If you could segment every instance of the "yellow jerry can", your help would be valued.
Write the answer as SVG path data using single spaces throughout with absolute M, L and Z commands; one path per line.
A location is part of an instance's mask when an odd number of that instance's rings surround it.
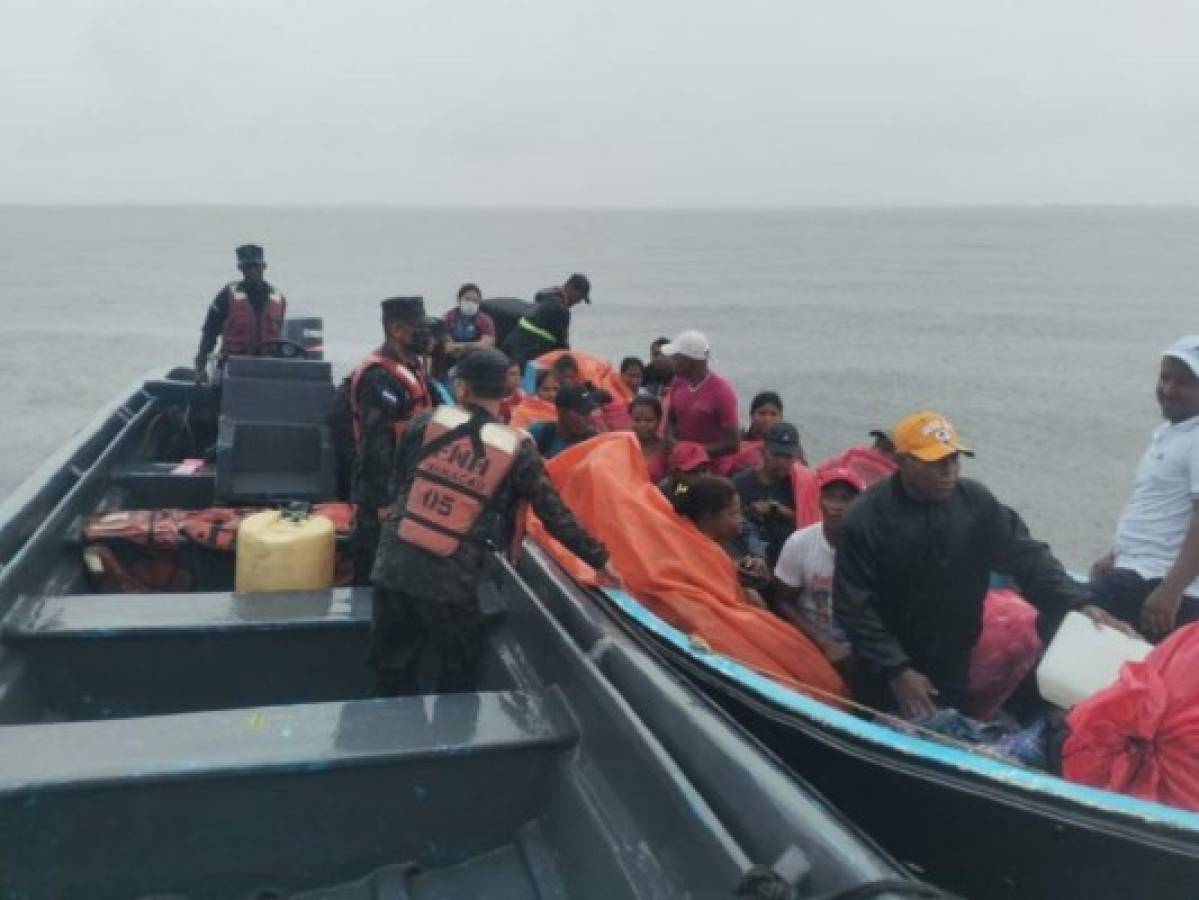
M 235 591 L 240 592 L 263 592 L 289 590 L 318 590 L 332 588 L 335 568 L 335 528 L 331 520 L 323 516 L 278 510 L 256 513 L 243 520 L 237 533 Z

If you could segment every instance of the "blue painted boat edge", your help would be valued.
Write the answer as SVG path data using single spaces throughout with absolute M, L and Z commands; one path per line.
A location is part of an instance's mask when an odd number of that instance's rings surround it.
M 605 588 L 605 594 L 627 615 L 643 627 L 698 662 L 787 710 L 797 713 L 830 729 L 913 756 L 933 760 L 940 764 L 1091 808 L 1132 817 L 1154 824 L 1199 832 L 1199 814 L 1157 803 L 1073 783 L 1060 778 L 1011 765 L 995 759 L 937 743 L 865 721 L 784 686 L 723 655 L 701 651 L 694 646 L 688 636 L 663 621 L 623 590 Z

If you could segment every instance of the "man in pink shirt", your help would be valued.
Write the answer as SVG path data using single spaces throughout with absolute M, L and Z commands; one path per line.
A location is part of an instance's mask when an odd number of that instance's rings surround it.
M 738 403 L 735 392 L 729 382 L 709 369 L 710 343 L 699 331 L 686 331 L 662 347 L 662 353 L 671 358 L 675 373 L 668 395 L 668 434 L 674 440 L 695 442 L 702 445 L 712 459 L 716 474 L 725 474 L 732 456 L 740 447 Z

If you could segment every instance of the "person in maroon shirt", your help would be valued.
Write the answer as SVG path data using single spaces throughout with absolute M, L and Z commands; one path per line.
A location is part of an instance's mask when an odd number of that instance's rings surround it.
M 702 445 L 713 460 L 715 473 L 725 474 L 731 456 L 740 449 L 738 402 L 730 382 L 709 369 L 710 344 L 706 336 L 697 331 L 686 331 L 662 347 L 662 352 L 672 358 L 675 374 L 668 396 L 668 436 L 674 440 L 695 442 Z

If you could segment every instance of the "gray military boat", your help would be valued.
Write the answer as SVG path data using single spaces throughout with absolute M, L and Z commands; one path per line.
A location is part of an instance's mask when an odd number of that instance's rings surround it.
M 231 570 L 211 544 L 182 539 L 174 560 L 150 557 L 157 568 L 187 565 L 189 578 L 163 580 L 172 590 L 112 589 L 89 545 L 88 523 L 101 515 L 168 521 L 159 513 L 330 499 L 334 491 L 332 439 L 324 419 L 334 394 L 329 364 L 314 359 L 231 359 L 220 390 L 193 388 L 189 369 L 162 373 L 133 385 L 0 507 L 0 895 L 7 898 L 244 898 L 383 898 L 914 897 L 945 897 L 914 878 L 715 706 L 631 639 L 597 598 L 578 587 L 533 546 L 515 569 L 503 563 L 482 593 L 489 624 L 487 662 L 477 693 L 373 698 L 366 663 L 370 602 L 367 588 L 237 595 Z M 215 465 L 180 464 L 205 426 L 215 436 Z

